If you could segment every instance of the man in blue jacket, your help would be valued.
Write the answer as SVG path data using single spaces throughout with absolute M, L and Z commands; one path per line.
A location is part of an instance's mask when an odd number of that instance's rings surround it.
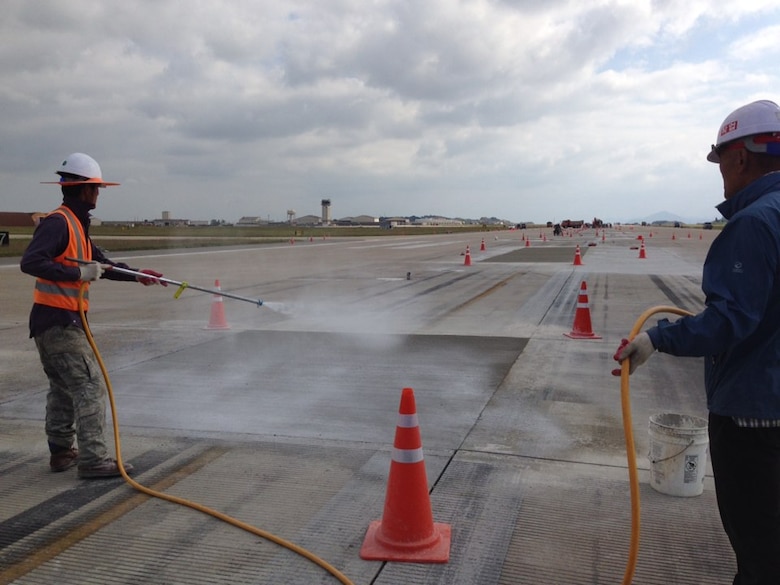
M 719 164 L 723 180 L 725 201 L 716 207 L 728 222 L 711 246 L 704 264 L 702 285 L 706 307 L 701 313 L 671 322 L 665 319 L 628 342 L 624 341 L 616 354 L 617 361 L 629 360 L 631 374 L 657 350 L 675 356 L 705 356 L 705 384 L 709 414 L 710 450 L 719 510 L 724 528 L 736 554 L 737 570 L 734 585 L 780 585 L 780 171 L 780 106 L 765 99 L 738 108 L 725 119 L 707 160 Z

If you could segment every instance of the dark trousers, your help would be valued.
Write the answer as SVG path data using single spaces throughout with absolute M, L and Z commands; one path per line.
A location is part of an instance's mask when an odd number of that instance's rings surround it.
M 731 418 L 710 413 L 709 418 L 710 453 L 714 475 L 718 505 L 722 522 L 736 556 L 738 572 L 732 585 L 780 585 L 780 428 L 745 428 L 737 426 Z

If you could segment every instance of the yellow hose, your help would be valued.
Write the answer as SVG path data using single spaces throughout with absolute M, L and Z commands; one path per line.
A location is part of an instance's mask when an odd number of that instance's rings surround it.
M 85 333 L 98 362 L 107 387 L 107 393 L 111 409 L 117 464 L 121 474 L 125 481 L 135 489 L 150 496 L 188 507 L 206 514 L 286 548 L 309 560 L 329 573 L 345 585 L 354 585 L 349 579 L 336 568 L 307 550 L 285 539 L 236 519 L 221 512 L 189 500 L 154 490 L 140 484 L 132 479 L 127 473 L 124 467 L 121 454 L 121 444 L 113 391 L 108 373 L 90 330 L 83 307 L 83 297 L 87 282 L 81 284 L 79 292 L 79 312 Z
M 121 475 L 128 484 L 135 489 L 150 496 L 188 507 L 206 514 L 286 548 L 309 560 L 329 573 L 345 585 L 354 585 L 348 578 L 334 567 L 309 551 L 285 539 L 241 521 L 216 510 L 189 500 L 154 490 L 135 482 L 127 473 L 122 462 L 119 428 L 112 386 L 106 368 L 90 330 L 83 307 L 83 295 L 87 284 L 83 282 L 79 292 L 79 312 L 88 341 L 96 357 L 107 385 L 107 393 L 111 409 L 117 462 Z M 641 515 L 638 474 L 631 413 L 629 375 L 630 361 L 628 358 L 621 363 L 621 404 L 629 473 L 631 504 L 631 538 L 628 559 L 622 585 L 631 585 L 638 557 Z M 684 316 L 693 314 L 685 310 L 669 306 L 655 306 L 642 313 L 635 323 L 629 334 L 629 340 L 633 339 L 640 331 L 646 321 L 654 314 L 663 312 Z
M 630 359 L 625 359 L 621 365 L 621 404 L 629 473 L 631 501 L 631 537 L 629 554 L 622 585 L 630 585 L 635 571 L 638 556 L 640 527 L 640 500 L 638 475 L 631 412 L 629 379 Z M 630 332 L 628 340 L 632 340 L 641 330 L 644 324 L 652 315 L 662 312 L 676 314 L 681 316 L 692 315 L 692 313 L 675 307 L 665 306 L 657 306 L 649 309 L 640 315 Z

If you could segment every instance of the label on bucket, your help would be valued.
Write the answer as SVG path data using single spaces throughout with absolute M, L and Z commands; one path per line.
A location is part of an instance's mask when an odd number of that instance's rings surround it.
M 699 481 L 698 472 L 698 464 L 699 456 L 695 454 L 690 455 L 686 455 L 684 465 L 684 483 L 693 483 Z

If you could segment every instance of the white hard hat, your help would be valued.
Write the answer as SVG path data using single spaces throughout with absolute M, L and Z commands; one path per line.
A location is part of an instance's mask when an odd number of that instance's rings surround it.
M 83 153 L 72 153 L 61 163 L 60 167 L 56 172 L 60 177 L 60 181 L 56 182 L 44 182 L 47 184 L 57 184 L 63 186 L 68 186 L 84 184 L 97 184 L 101 187 L 119 185 L 119 183 L 103 181 L 101 168 L 95 159 L 88 155 Z
M 737 109 L 727 116 L 720 128 L 716 141 L 707 157 L 710 162 L 720 162 L 719 147 L 725 144 L 743 138 L 745 139 L 745 148 L 751 152 L 766 153 L 780 156 L 780 108 L 775 102 L 767 100 L 760 100 L 748 104 Z

